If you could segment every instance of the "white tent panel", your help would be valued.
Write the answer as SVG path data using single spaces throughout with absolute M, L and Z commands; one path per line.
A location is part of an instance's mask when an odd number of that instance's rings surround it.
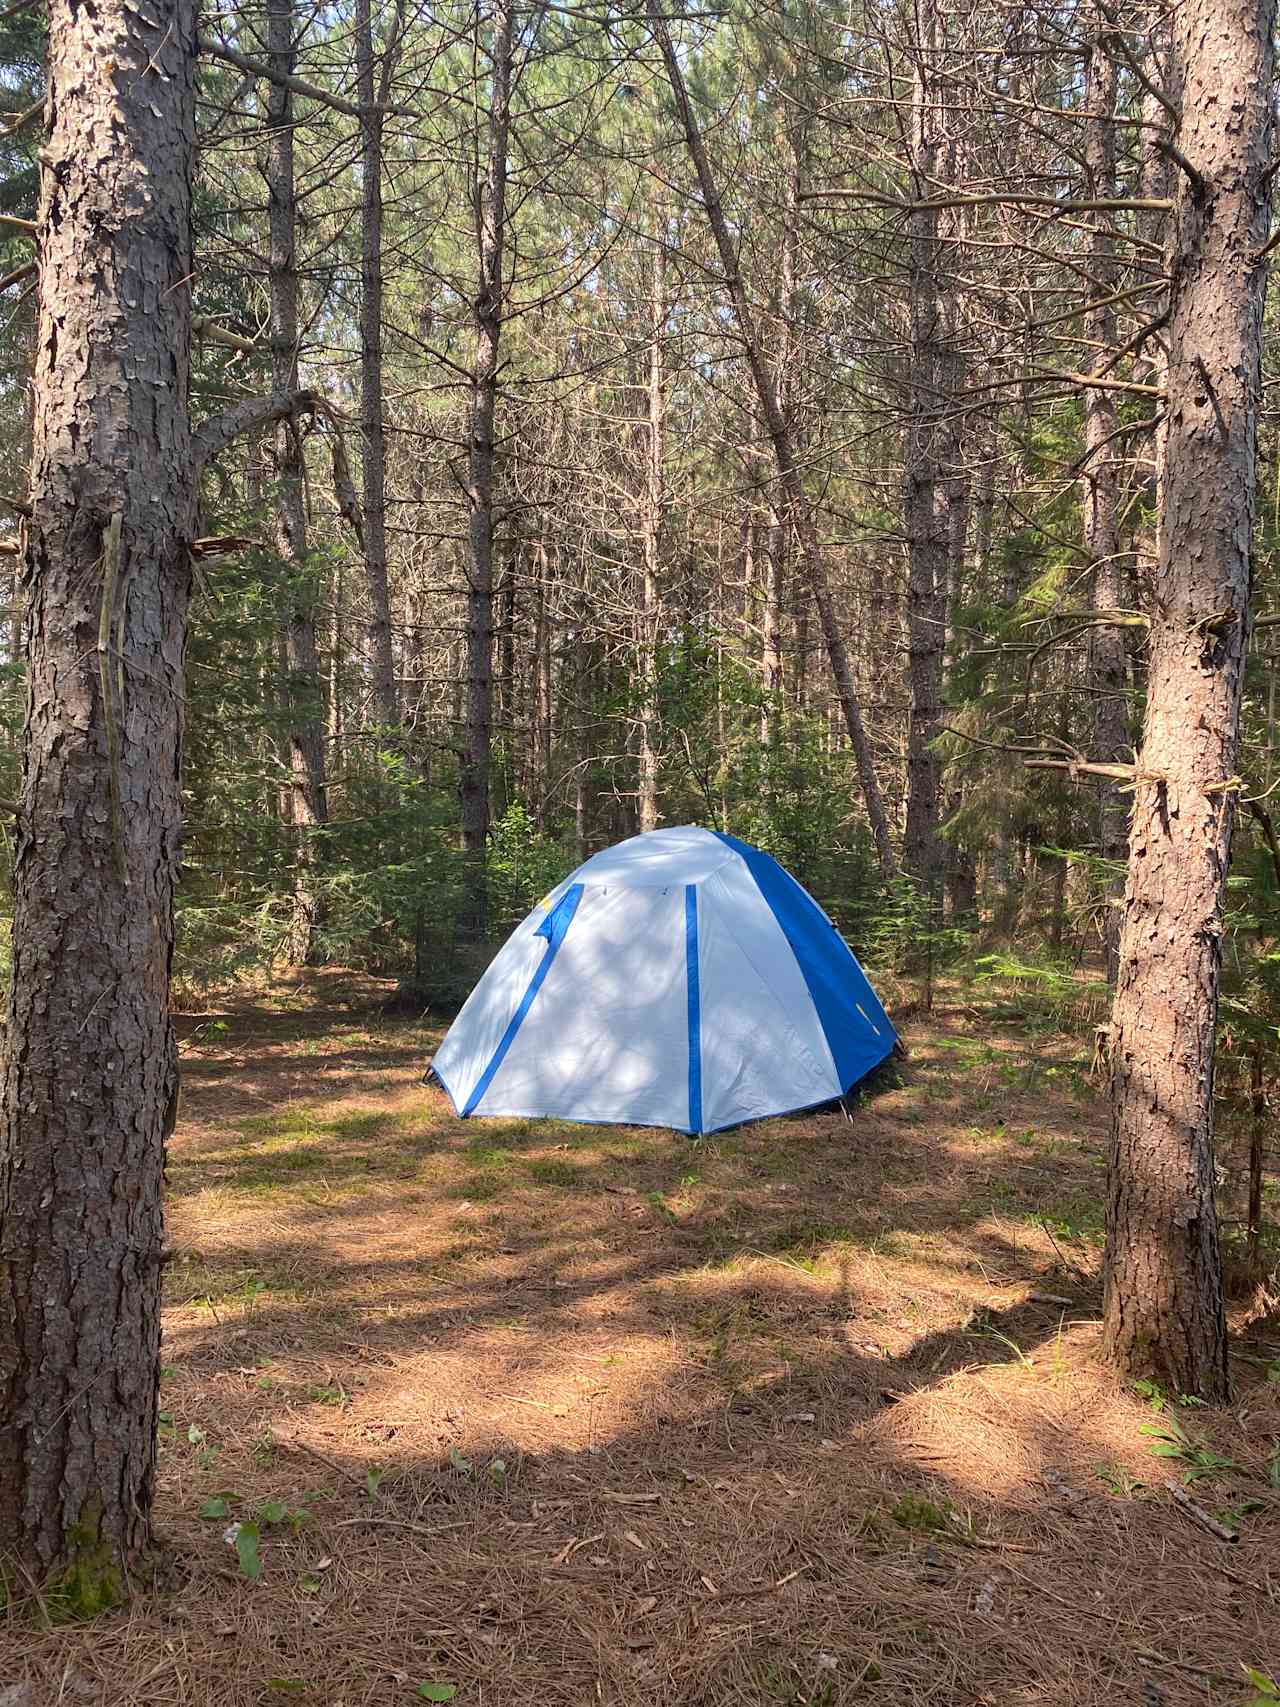
M 632 889 L 649 887 L 668 888 L 698 883 L 711 872 L 739 858 L 715 833 L 696 826 L 682 826 L 633 837 L 596 853 L 573 873 L 569 882 L 580 881 L 588 885 L 623 885 Z
M 839 1097 L 841 1090 L 831 1053 L 795 955 L 744 863 L 735 858 L 708 877 L 697 889 L 702 1057 L 702 1113 L 704 1130 L 712 1131 L 771 1113 L 805 1107 Z
M 546 1115 L 581 1121 L 688 1127 L 688 1041 L 683 887 L 624 888 L 611 885 L 585 887 L 571 924 L 528 1011 L 474 1112 L 479 1115 Z

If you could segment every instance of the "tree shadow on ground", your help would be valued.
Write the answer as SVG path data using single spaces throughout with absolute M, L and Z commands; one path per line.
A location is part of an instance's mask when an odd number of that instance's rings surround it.
M 898 1084 L 857 1112 L 764 1123 L 697 1145 L 679 1136 L 523 1122 L 460 1123 L 403 1060 L 366 1059 L 356 1077 L 397 1076 L 392 1097 L 277 1099 L 271 1065 L 250 1082 L 271 1106 L 249 1122 L 212 1076 L 196 1086 L 197 1119 L 175 1146 L 160 1512 L 174 1567 L 171 1591 L 79 1632 L 0 1631 L 0 1678 L 30 1681 L 32 1707 L 66 1701 L 256 1707 L 291 1696 L 332 1707 L 409 1702 L 424 1681 L 494 1707 L 935 1705 L 945 1707 L 1235 1704 L 1244 1693 L 1239 1663 L 1280 1666 L 1276 1555 L 1280 1518 L 1266 1480 L 1280 1429 L 1280 1386 L 1258 1378 L 1229 1413 L 1174 1412 L 1194 1449 L 1201 1436 L 1230 1464 L 1194 1487 L 1202 1505 L 1237 1514 L 1243 1539 L 1224 1545 L 1171 1503 L 1148 1428 L 1165 1417 L 1099 1373 L 1092 1286 L 1066 1270 L 1036 1214 L 1053 1213 L 1069 1260 L 1087 1272 L 1101 1130 L 1097 1111 L 1043 1046 L 994 1048 L 935 1021 Z M 264 1573 L 247 1583 L 222 1533 L 231 1519 L 259 1522 Z M 314 1028 L 298 1027 L 288 1074 L 306 1074 Z M 418 1048 L 416 1033 L 384 1039 L 397 1058 Z

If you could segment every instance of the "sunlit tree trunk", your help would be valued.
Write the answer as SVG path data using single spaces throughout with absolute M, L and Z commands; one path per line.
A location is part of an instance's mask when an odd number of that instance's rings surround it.
M 1112 1033 L 1113 1116 L 1104 1312 L 1105 1347 L 1112 1361 L 1128 1374 L 1157 1377 L 1174 1391 L 1221 1399 L 1229 1391 L 1222 1279 L 1214 1195 L 1213 1073 L 1224 900 L 1232 825 L 1247 624 L 1266 261 L 1258 259 L 1269 235 L 1274 0 L 1183 0 L 1174 15 L 1175 97 L 1181 112 L 1170 303 L 1167 423 L 1160 479 L 1161 520 L 1145 719 L 1138 768 Z

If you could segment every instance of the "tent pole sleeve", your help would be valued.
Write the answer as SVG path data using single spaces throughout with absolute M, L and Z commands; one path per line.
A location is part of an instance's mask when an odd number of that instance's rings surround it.
M 688 1017 L 688 1081 L 689 1125 L 691 1133 L 700 1134 L 703 1126 L 701 1071 L 701 1035 L 697 885 L 688 885 L 685 889 L 685 933 Z

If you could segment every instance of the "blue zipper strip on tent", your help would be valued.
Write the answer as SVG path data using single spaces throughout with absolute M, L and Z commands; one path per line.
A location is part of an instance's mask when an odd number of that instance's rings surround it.
M 583 884 L 570 885 L 534 935 L 547 939 L 547 948 L 519 1004 L 507 1026 L 489 1062 L 461 1111 L 462 1119 L 472 1114 L 490 1086 L 529 1011 L 571 924 L 583 891 Z
M 696 1135 L 702 1131 L 701 1035 L 698 931 L 697 889 L 693 884 L 685 886 L 685 932 L 687 991 L 689 1128 Z
M 811 998 L 835 1065 L 841 1092 L 848 1090 L 890 1054 L 897 1035 L 859 964 L 837 930 L 806 890 L 772 857 L 724 832 L 714 831 L 718 838 L 741 856 L 793 952 Z

